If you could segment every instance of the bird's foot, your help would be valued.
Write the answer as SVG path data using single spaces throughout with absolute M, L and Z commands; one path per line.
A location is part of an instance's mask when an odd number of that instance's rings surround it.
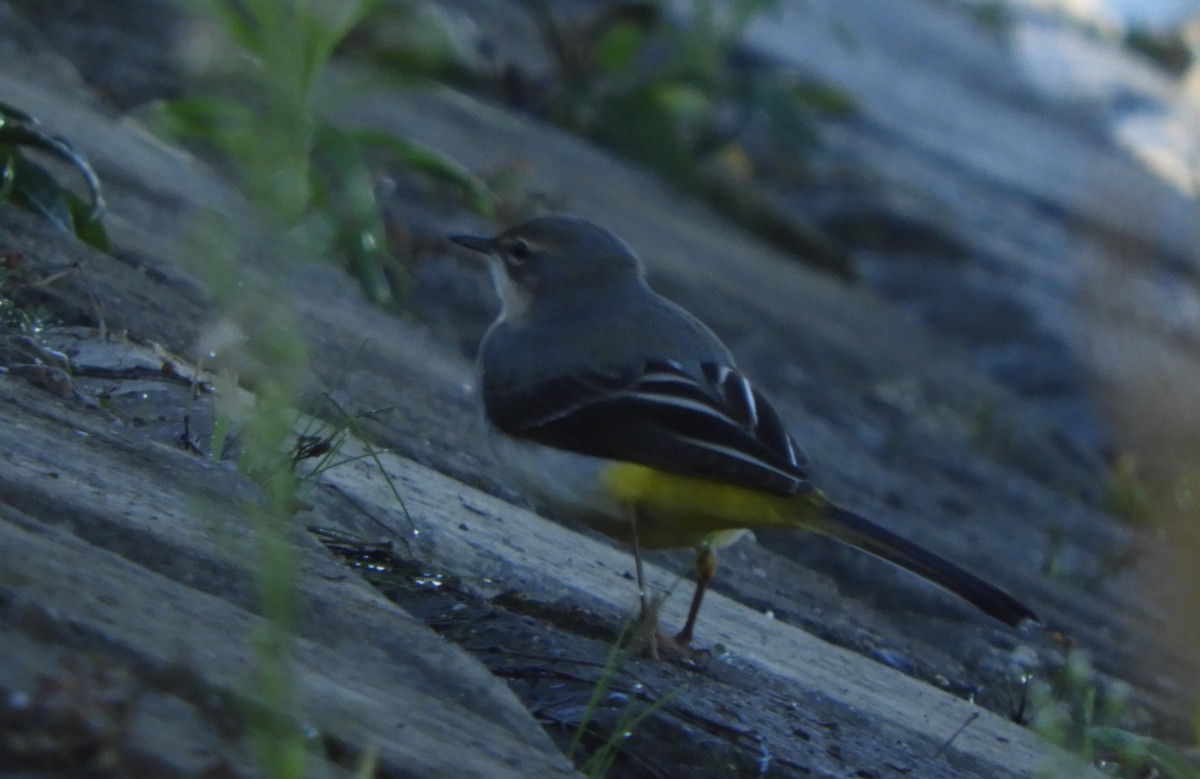
M 662 630 L 656 619 L 647 621 L 644 616 L 631 647 L 633 653 L 647 656 L 653 659 L 670 662 L 694 669 L 706 668 L 711 659 L 711 652 L 706 649 L 698 649 L 691 647 L 691 638 L 682 633 L 673 635 Z

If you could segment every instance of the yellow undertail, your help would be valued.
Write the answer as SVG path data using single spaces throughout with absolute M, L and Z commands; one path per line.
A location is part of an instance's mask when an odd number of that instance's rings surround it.
M 700 547 L 713 548 L 732 542 L 743 528 L 801 529 L 832 537 L 913 572 L 959 595 L 993 617 L 1012 625 L 1038 618 L 1032 611 L 1007 593 L 934 553 L 850 511 L 837 506 L 816 489 L 791 495 L 780 495 L 761 490 L 660 471 L 651 467 L 619 462 L 604 469 L 605 490 L 618 504 L 636 511 L 638 540 L 642 548 Z
M 653 549 L 694 546 L 711 541 L 712 534 L 754 528 L 801 529 L 822 532 L 821 522 L 830 503 L 818 490 L 787 496 L 695 477 L 670 473 L 631 463 L 617 463 L 605 469 L 603 475 L 607 490 L 618 503 L 637 509 L 639 541 L 644 548 Z

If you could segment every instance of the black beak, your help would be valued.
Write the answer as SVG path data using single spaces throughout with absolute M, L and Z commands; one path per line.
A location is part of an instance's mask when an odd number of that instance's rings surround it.
M 461 234 L 446 236 L 449 240 L 471 250 L 486 254 L 490 254 L 493 249 L 493 244 L 492 239 L 488 238 L 470 235 Z

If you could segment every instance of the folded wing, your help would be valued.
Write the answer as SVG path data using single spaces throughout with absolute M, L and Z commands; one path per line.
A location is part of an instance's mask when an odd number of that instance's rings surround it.
M 779 416 L 764 397 L 734 368 L 707 362 L 690 371 L 675 361 L 652 360 L 632 371 L 609 374 L 590 373 L 558 377 L 516 392 L 484 385 L 484 404 L 492 423 L 505 432 L 567 450 L 642 464 L 674 472 L 789 494 L 808 490 L 805 456 L 786 431 Z

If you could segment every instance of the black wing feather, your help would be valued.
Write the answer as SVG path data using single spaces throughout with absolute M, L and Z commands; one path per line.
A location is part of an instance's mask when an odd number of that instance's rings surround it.
M 734 369 L 714 363 L 703 363 L 697 376 L 672 361 L 652 360 L 634 371 L 610 374 L 591 373 L 554 378 L 522 392 L 483 386 L 485 407 L 492 422 L 503 431 L 553 446 L 590 455 L 628 461 L 676 472 L 789 494 L 810 489 L 805 471 L 806 461 L 771 405 Z

